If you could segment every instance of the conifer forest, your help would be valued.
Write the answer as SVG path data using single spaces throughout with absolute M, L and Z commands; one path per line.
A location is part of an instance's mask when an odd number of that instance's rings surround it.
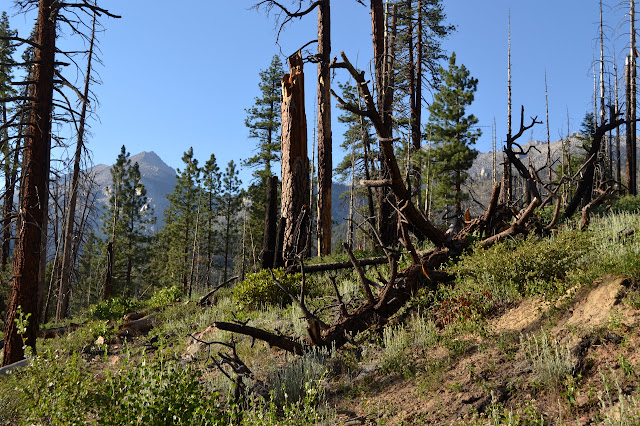
M 188 74 L 170 43 L 163 59 L 139 52 L 146 79 L 161 77 L 162 104 L 151 112 L 134 89 L 118 107 L 138 106 L 137 127 L 183 136 L 170 141 L 183 155 L 159 158 L 164 143 L 129 133 L 124 124 L 101 118 L 101 100 L 124 83 L 113 75 L 136 79 L 131 58 L 106 55 L 100 41 L 129 24 L 125 5 L 97 0 L 8 0 L 0 4 L 0 424 L 214 425 L 640 424 L 640 202 L 637 163 L 637 61 L 635 0 L 584 0 L 571 7 L 589 9 L 587 86 L 562 94 L 585 100 L 583 111 L 569 111 L 569 99 L 558 99 L 552 82 L 575 71 L 549 52 L 542 76 L 534 66 L 522 67 L 522 5 L 487 4 L 480 21 L 503 32 L 501 56 L 492 58 L 492 47 L 479 52 L 490 76 L 458 41 L 482 36 L 451 18 L 465 13 L 465 0 L 245 0 L 243 10 L 268 25 L 270 32 L 224 14 L 225 4 L 212 22 L 227 20 L 254 39 L 268 40 L 270 58 L 255 67 L 258 52 L 235 36 L 183 39 L 182 5 L 158 3 L 174 21 L 153 22 L 150 2 L 147 45 L 159 44 L 154 26 L 199 50 Z M 200 107 L 202 100 L 239 118 L 242 140 L 225 140 L 217 120 Z M 497 75 L 502 83 L 488 97 L 500 100 L 500 111 L 488 111 L 483 84 Z M 544 101 L 543 107 L 517 103 L 525 90 Z M 101 132 L 107 133 L 115 159 L 101 155 Z M 243 60 L 219 53 L 232 39 Z M 365 45 L 355 40 L 356 22 L 366 24 Z M 573 18 L 566 15 L 567 29 L 553 28 L 560 46 Z M 178 109 L 192 117 L 189 125 L 179 129 Z M 528 34 L 530 41 L 553 29 L 539 21 L 540 34 Z M 226 78 L 213 78 L 212 68 L 223 69 Z M 255 77 L 247 84 L 246 67 Z

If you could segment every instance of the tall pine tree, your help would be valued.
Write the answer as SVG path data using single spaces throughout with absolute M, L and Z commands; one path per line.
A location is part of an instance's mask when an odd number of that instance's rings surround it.
M 116 162 L 111 169 L 112 183 L 110 190 L 110 202 L 103 218 L 103 232 L 111 237 L 111 243 L 113 251 L 112 277 L 114 290 L 125 294 L 133 294 L 135 285 L 140 283 L 144 267 L 148 260 L 149 237 L 150 231 L 149 227 L 154 221 L 147 202 L 145 185 L 141 182 L 141 176 L 138 163 L 131 164 L 128 153 L 123 145 Z
M 247 191 L 252 201 L 249 211 L 249 227 L 256 244 L 261 246 L 263 237 L 262 229 L 265 218 L 265 211 L 267 184 L 267 179 L 273 175 L 272 165 L 280 160 L 281 139 L 280 134 L 280 117 L 281 85 L 282 77 L 286 73 L 278 56 L 274 55 L 268 68 L 260 72 L 259 95 L 255 98 L 254 105 L 246 110 L 247 116 L 245 124 L 249 130 L 249 137 L 256 140 L 255 154 L 241 163 L 245 166 L 255 169 L 252 176 L 252 181 Z
M 205 273 L 205 286 L 208 288 L 212 280 L 212 269 L 215 255 L 220 251 L 219 246 L 220 233 L 216 228 L 216 218 L 219 212 L 221 200 L 220 194 L 222 185 L 221 178 L 221 173 L 217 163 L 215 155 L 212 153 L 210 158 L 205 164 L 203 168 L 203 179 L 204 201 L 205 207 L 202 215 L 204 228 L 203 242 L 204 254 L 206 258 Z
M 232 159 L 228 164 L 222 176 L 221 212 L 222 228 L 222 240 L 224 260 L 223 269 L 223 283 L 228 279 L 228 270 L 235 251 L 238 246 L 238 238 L 240 218 L 239 215 L 241 208 L 243 194 L 240 190 L 241 181 L 238 176 L 236 165 Z
M 436 170 L 435 177 L 434 200 L 438 206 L 454 205 L 456 215 L 459 219 L 462 212 L 461 203 L 469 196 L 463 192 L 462 185 L 467 179 L 467 171 L 479 153 L 472 147 L 481 134 L 481 130 L 473 127 L 478 123 L 478 119 L 472 114 L 467 114 L 466 109 L 473 102 L 478 80 L 472 77 L 464 65 L 456 66 L 456 56 L 453 52 L 449 61 L 449 69 L 440 68 L 441 82 L 438 86 L 432 103 L 429 107 L 430 116 L 426 128 L 426 133 L 437 146 L 432 152 Z
M 164 240 L 166 252 L 161 254 L 166 255 L 166 261 L 163 266 L 164 272 L 164 280 L 171 284 L 181 283 L 184 293 L 188 293 L 188 285 L 189 273 L 193 251 L 193 242 L 196 222 L 198 214 L 198 199 L 201 170 L 198 166 L 198 160 L 194 158 L 193 149 L 191 146 L 184 154 L 182 158 L 185 168 L 177 170 L 177 182 L 173 192 L 168 195 L 169 206 L 165 213 L 165 226 L 160 237 L 161 241 Z

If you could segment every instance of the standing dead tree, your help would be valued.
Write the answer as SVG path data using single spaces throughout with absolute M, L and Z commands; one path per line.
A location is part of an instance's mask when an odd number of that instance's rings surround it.
M 331 26 L 330 11 L 330 0 L 315 0 L 305 11 L 300 7 L 295 11 L 291 11 L 277 1 L 271 0 L 265 0 L 255 4 L 255 8 L 263 7 L 269 12 L 275 7 L 279 14 L 285 16 L 280 26 L 280 30 L 292 19 L 304 17 L 317 9 L 318 13 L 317 38 L 318 48 L 317 54 L 309 59 L 318 64 L 318 86 L 317 98 L 318 106 L 317 129 L 318 151 L 318 191 L 317 196 L 318 218 L 317 223 L 318 255 L 326 255 L 331 253 L 331 230 L 332 226 L 331 209 L 332 200 L 331 196 L 333 163 L 332 154 L 330 75 Z
M 285 220 L 282 253 L 287 265 L 291 264 L 299 255 L 303 256 L 307 246 L 307 229 L 309 206 L 309 162 L 307 152 L 307 132 L 304 98 L 304 83 L 303 62 L 301 52 L 299 51 L 289 58 L 289 74 L 285 74 L 282 81 L 282 115 L 281 120 L 282 132 L 281 156 L 282 178 L 281 217 Z
M 61 90 L 53 86 L 56 75 L 63 84 L 73 87 L 55 68 L 57 24 L 69 24 L 75 34 L 82 33 L 78 28 L 79 11 L 116 16 L 97 6 L 86 1 L 79 3 L 63 3 L 56 0 L 39 0 L 38 5 L 38 13 L 36 27 L 37 39 L 33 41 L 18 39 L 34 47 L 34 61 L 28 92 L 29 103 L 25 126 L 25 144 L 23 154 L 23 168 L 20 191 L 19 224 L 13 264 L 13 279 L 5 328 L 5 340 L 3 366 L 21 360 L 24 356 L 24 346 L 30 346 L 35 352 L 35 346 L 39 314 L 38 309 L 40 270 L 40 264 L 42 260 L 43 234 L 48 207 L 47 195 L 48 191 L 51 137 L 51 121 L 54 105 L 53 92 Z M 25 9 L 31 8 L 35 3 L 28 0 L 16 2 Z M 61 9 L 72 9 L 75 17 L 71 19 L 66 19 Z M 58 106 L 73 112 L 72 106 Z
M 610 106 L 609 121 L 605 120 L 597 126 L 593 138 L 592 144 L 587 154 L 585 162 L 581 168 L 583 170 L 583 174 L 574 193 L 563 214 L 564 219 L 572 216 L 580 205 L 585 206 L 591 201 L 593 190 L 596 165 L 596 160 L 606 133 L 626 123 L 626 120 L 617 118 L 622 114 L 615 110 L 614 106 Z
M 531 118 L 531 123 L 527 125 L 524 124 L 524 106 L 521 107 L 520 124 L 519 130 L 515 135 L 511 135 L 511 131 L 507 135 L 504 150 L 505 155 L 510 165 L 514 166 L 520 175 L 525 181 L 528 190 L 532 197 L 541 198 L 536 181 L 531 173 L 529 168 L 523 164 L 519 156 L 528 155 L 528 150 L 526 151 L 516 142 L 526 130 L 530 129 L 536 124 L 541 124 L 541 122 L 537 121 L 537 117 Z M 516 150 L 513 149 L 515 145 Z
M 89 102 L 89 93 L 91 81 L 92 62 L 94 53 L 96 26 L 96 17 L 94 12 L 92 23 L 92 28 L 86 68 L 83 96 L 80 100 L 82 105 L 78 122 L 76 147 L 74 155 L 73 169 L 71 179 L 69 198 L 64 227 L 64 232 L 62 238 L 62 256 L 60 276 L 60 280 L 58 288 L 58 303 L 56 313 L 56 319 L 59 320 L 65 318 L 68 310 L 70 285 L 72 272 L 72 256 L 74 232 L 76 219 L 76 209 L 78 194 L 80 171 L 80 163 L 85 140 L 85 127 L 87 116 L 87 110 Z

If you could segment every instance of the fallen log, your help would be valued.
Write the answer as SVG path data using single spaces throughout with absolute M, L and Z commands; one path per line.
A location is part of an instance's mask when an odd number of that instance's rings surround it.
M 279 348 L 298 355 L 302 355 L 304 352 L 304 345 L 285 336 L 277 335 L 264 330 L 242 324 L 223 322 L 215 322 L 212 326 L 219 329 L 245 335 L 267 342 L 270 346 Z
M 129 313 L 124 315 L 123 319 L 127 322 L 138 320 L 152 313 L 157 312 L 163 310 L 168 307 L 176 304 L 170 304 L 154 307 L 143 309 L 139 311 Z
M 230 278 L 221 284 L 220 284 L 213 289 L 208 293 L 199 299 L 198 304 L 200 306 L 204 306 L 208 304 L 212 304 L 214 303 L 210 303 L 210 299 L 217 291 L 233 281 L 239 278 L 239 276 L 235 276 Z
M 352 261 L 344 261 L 340 262 L 336 262 L 319 264 L 309 265 L 304 264 L 303 271 L 306 273 L 311 273 L 327 271 L 332 271 L 342 269 L 352 268 L 353 266 Z M 367 266 L 385 264 L 389 261 L 387 257 L 370 257 L 372 258 L 357 259 L 359 266 Z M 291 265 L 288 271 L 293 272 L 300 272 L 300 265 Z
M 0 368 L 0 376 L 8 375 L 18 368 L 28 366 L 31 361 L 29 358 L 26 358 L 6 366 Z
M 67 326 L 43 330 L 38 331 L 37 336 L 38 338 L 47 339 L 55 338 L 67 333 L 76 330 L 83 325 L 72 323 Z
M 155 314 L 151 314 L 136 320 L 130 321 L 120 326 L 117 336 L 121 338 L 147 334 L 154 326 Z

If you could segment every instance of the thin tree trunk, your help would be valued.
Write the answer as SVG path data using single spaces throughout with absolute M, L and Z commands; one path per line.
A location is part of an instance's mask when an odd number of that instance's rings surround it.
M 190 300 L 192 293 L 193 283 L 195 267 L 197 247 L 197 240 L 199 229 L 198 231 L 199 226 L 200 206 L 200 196 L 199 194 L 198 199 L 196 218 L 194 234 L 190 270 L 188 288 L 188 297 Z
M 627 195 L 635 195 L 635 181 L 634 177 L 636 172 L 635 168 L 634 153 L 635 138 L 634 137 L 634 131 L 632 120 L 633 109 L 631 106 L 633 101 L 632 96 L 631 84 L 632 76 L 632 61 L 629 55 L 627 56 L 625 65 L 626 69 L 625 77 L 626 77 L 626 121 L 626 168 L 627 174 L 626 179 Z
M 506 204 L 512 201 L 512 181 L 511 164 L 506 154 L 503 157 L 503 170 L 501 186 L 500 204 Z M 508 95 L 507 136 L 508 140 L 512 134 L 512 91 L 511 68 L 511 40 L 510 19 L 510 15 L 509 13 L 508 28 Z
M 93 51 L 95 39 L 95 28 L 96 18 L 94 13 L 92 24 L 92 30 L 89 48 L 85 78 L 81 111 L 79 119 L 78 131 L 71 183 L 71 191 L 67 211 L 66 220 L 63 237 L 63 249 L 60 281 L 58 295 L 58 301 L 56 313 L 56 320 L 60 320 L 66 317 L 68 309 L 72 264 L 72 255 L 75 220 L 80 171 L 80 163 L 82 151 L 84 144 L 84 134 L 92 66 Z
M 545 70 L 545 92 L 546 114 L 546 119 L 547 141 L 547 157 L 548 179 L 548 183 L 551 184 L 553 179 L 552 178 L 552 166 L 551 155 L 550 134 L 549 111 L 548 90 L 547 79 L 547 75 Z
M 318 7 L 318 141 L 318 188 L 317 203 L 318 213 L 317 224 L 318 256 L 331 254 L 331 239 L 332 219 L 331 215 L 332 205 L 331 193 L 333 164 L 332 163 L 331 105 L 330 82 L 330 52 L 331 48 L 330 27 L 330 0 L 322 0 Z

